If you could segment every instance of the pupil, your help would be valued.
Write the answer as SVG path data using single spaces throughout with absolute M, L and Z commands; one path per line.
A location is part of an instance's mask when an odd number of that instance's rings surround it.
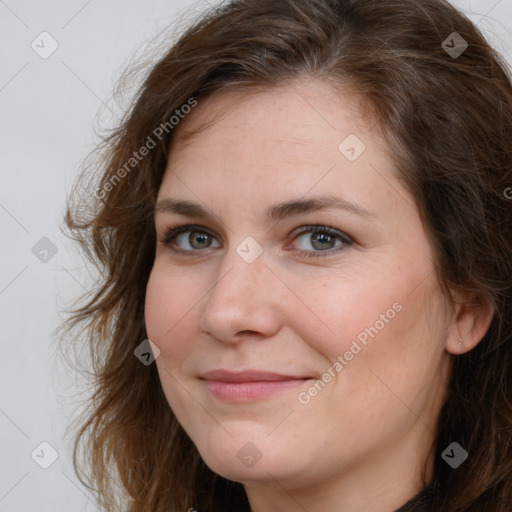
M 192 247 L 197 248 L 203 248 L 208 246 L 208 237 L 209 235 L 202 233 L 196 232 L 192 232 L 189 236 L 189 241 Z
M 326 233 L 314 233 L 313 236 L 313 246 L 318 249 L 322 250 L 323 249 L 327 249 L 332 248 L 332 236 Z

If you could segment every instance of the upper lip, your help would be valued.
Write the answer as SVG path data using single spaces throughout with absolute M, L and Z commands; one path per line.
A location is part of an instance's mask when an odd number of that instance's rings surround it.
M 234 371 L 230 371 L 222 369 L 217 369 L 201 375 L 201 379 L 224 382 L 234 382 L 232 383 L 241 382 L 270 381 L 298 380 L 302 380 L 310 378 L 305 376 L 289 375 L 264 371 L 254 370 Z

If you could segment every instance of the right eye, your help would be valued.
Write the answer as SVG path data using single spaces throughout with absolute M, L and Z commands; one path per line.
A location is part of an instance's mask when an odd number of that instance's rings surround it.
M 217 242 L 218 245 L 212 245 L 217 240 L 211 233 L 200 226 L 189 225 L 185 225 L 168 229 L 165 233 L 162 242 L 164 245 L 169 246 L 178 252 L 187 253 L 197 252 L 203 249 L 208 249 L 222 246 Z

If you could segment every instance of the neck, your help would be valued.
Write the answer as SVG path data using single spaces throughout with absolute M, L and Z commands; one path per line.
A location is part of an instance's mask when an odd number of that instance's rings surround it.
M 424 489 L 422 471 L 426 469 L 425 479 L 427 484 L 433 479 L 433 453 L 428 454 L 433 435 L 422 423 L 418 422 L 407 438 L 397 439 L 393 446 L 378 453 L 368 454 L 349 468 L 344 468 L 328 480 L 321 476 L 303 475 L 290 478 L 280 478 L 270 477 L 266 483 L 252 483 L 245 486 L 252 512 L 302 512 L 306 511 L 325 512 L 336 510 L 340 512 L 394 512 Z M 426 468 L 421 467 L 420 461 L 427 459 Z

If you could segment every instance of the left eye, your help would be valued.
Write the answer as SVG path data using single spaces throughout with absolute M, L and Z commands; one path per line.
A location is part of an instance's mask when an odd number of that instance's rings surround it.
M 327 252 L 342 246 L 349 245 L 353 242 L 347 235 L 327 227 L 321 226 L 309 226 L 295 237 L 293 241 L 298 247 L 296 248 L 300 251 L 309 252 Z

